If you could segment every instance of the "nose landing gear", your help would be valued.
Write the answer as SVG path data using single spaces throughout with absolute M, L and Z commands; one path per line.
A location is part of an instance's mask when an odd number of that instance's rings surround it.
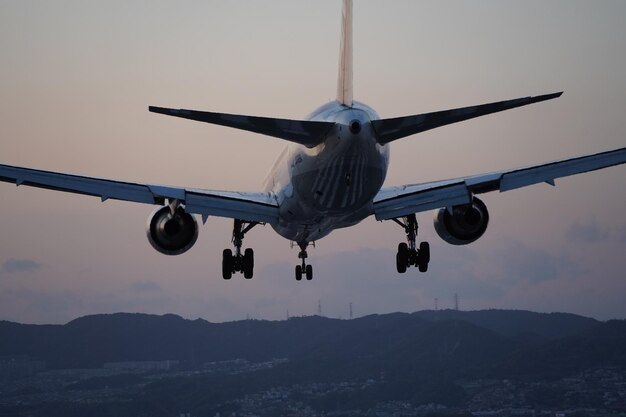
M 415 213 L 401 218 L 403 220 L 395 219 L 391 219 L 404 228 L 407 238 L 407 243 L 402 242 L 398 246 L 398 251 L 396 255 L 396 264 L 398 273 L 405 273 L 408 267 L 412 266 L 417 266 L 420 272 L 427 272 L 430 259 L 430 247 L 428 242 L 421 242 L 417 248 L 416 241 L 418 229 Z
M 298 244 L 301 250 L 298 255 L 298 256 L 302 261 L 301 265 L 297 265 L 295 268 L 295 277 L 297 281 L 302 280 L 303 274 L 307 280 L 312 280 L 313 276 L 312 266 L 306 264 L 306 259 L 308 256 L 306 249 L 309 243 L 307 242 L 300 242 Z

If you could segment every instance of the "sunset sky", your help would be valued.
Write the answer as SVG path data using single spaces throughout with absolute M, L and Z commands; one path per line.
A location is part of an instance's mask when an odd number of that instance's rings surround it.
M 232 220 L 212 217 L 202 228 L 196 246 L 184 255 L 170 258 L 151 249 L 144 232 L 152 206 L 75 195 L 0 183 L 0 319 L 31 323 L 63 323 L 86 314 L 119 312 L 172 313 L 216 322 L 250 317 L 267 319 L 314 314 L 321 299 L 324 315 L 347 318 L 350 301 L 356 315 L 430 309 L 438 297 L 440 308 L 451 308 L 457 292 L 461 309 L 512 308 L 545 312 L 564 311 L 604 319 L 626 317 L 626 165 L 559 180 L 556 188 L 543 184 L 520 190 L 483 196 L 492 217 L 484 238 L 463 248 L 446 244 L 435 234 L 431 213 L 419 213 L 420 238 L 431 242 L 432 258 L 428 274 L 412 269 L 402 276 L 395 273 L 395 250 L 405 233 L 393 223 L 368 219 L 353 228 L 336 231 L 308 251 L 315 280 L 298 282 L 293 278 L 298 251 L 268 226 L 255 228 L 243 244 L 256 250 L 255 278 L 247 282 L 239 273 L 229 282 L 221 278 L 221 251 L 231 245 Z M 299 119 L 321 104 L 335 99 L 341 1 L 65 1 L 0 1 L 0 163 L 113 179 L 212 189 L 256 191 L 285 143 L 271 137 L 149 113 L 148 105 Z M 374 107 L 383 118 L 407 115 L 564 90 L 562 98 L 437 129 L 392 143 L 388 186 L 476 174 L 626 147 L 626 3 L 622 1 L 535 0 L 527 1 L 390 1 L 354 0 L 354 59 L 355 99 Z

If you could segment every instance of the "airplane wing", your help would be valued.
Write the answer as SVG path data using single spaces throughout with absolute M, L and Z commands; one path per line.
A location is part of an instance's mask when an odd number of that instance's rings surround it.
M 146 184 L 133 183 L 73 175 L 5 165 L 0 165 L 0 181 L 41 188 L 99 197 L 103 201 L 111 199 L 157 205 L 163 205 L 168 200 L 177 200 L 185 205 L 185 209 L 188 213 L 201 214 L 204 222 L 210 216 L 215 216 L 267 223 L 278 222 L 278 205 L 273 195 L 269 193 L 261 193 L 214 191 Z
M 537 96 L 527 97 L 466 107 L 402 117 L 376 120 L 372 121 L 372 126 L 376 134 L 378 143 L 382 144 L 386 144 L 398 139 L 418 133 L 450 124 L 459 122 L 486 115 L 527 105 L 560 97 L 563 93 L 561 92 Z
M 376 220 L 386 220 L 424 211 L 470 203 L 472 195 L 495 191 L 503 192 L 543 182 L 555 186 L 555 179 L 626 163 L 626 147 L 616 150 L 559 161 L 528 167 L 473 176 L 463 178 L 410 185 L 382 188 L 374 199 L 373 210 Z

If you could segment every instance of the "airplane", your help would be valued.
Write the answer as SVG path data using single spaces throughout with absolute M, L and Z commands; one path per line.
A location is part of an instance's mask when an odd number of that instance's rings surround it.
M 411 265 L 426 273 L 430 259 L 429 242 L 417 243 L 418 227 L 416 213 L 435 210 L 434 228 L 445 242 L 455 245 L 467 245 L 483 236 L 489 223 L 489 211 L 477 195 L 494 191 L 502 192 L 540 183 L 555 185 L 555 179 L 626 163 L 626 148 L 619 149 L 533 166 L 439 181 L 383 187 L 389 163 L 390 142 L 431 129 L 510 109 L 558 98 L 562 92 L 527 97 L 428 113 L 383 119 L 369 105 L 353 100 L 352 0 L 343 0 L 338 79 L 336 100 L 322 105 L 302 120 L 294 120 L 149 106 L 150 112 L 234 128 L 269 136 L 289 142 L 276 161 L 259 192 L 218 191 L 118 181 L 5 165 L 0 165 L 0 181 L 98 197 L 103 201 L 110 199 L 148 204 L 157 206 L 148 219 L 147 238 L 155 250 L 167 255 L 179 255 L 189 250 L 197 240 L 199 228 L 195 215 L 199 215 L 205 224 L 210 215 L 233 219 L 232 248 L 224 249 L 222 256 L 222 278 L 228 280 L 236 273 L 242 273 L 245 279 L 253 278 L 255 252 L 250 247 L 242 251 L 244 237 L 256 226 L 268 224 L 281 236 L 299 246 L 299 263 L 295 268 L 295 280 L 312 280 L 313 268 L 307 261 L 307 248 L 336 229 L 353 226 L 372 215 L 379 221 L 390 220 L 402 227 L 407 241 L 399 243 L 396 255 L 396 272 L 404 274 Z

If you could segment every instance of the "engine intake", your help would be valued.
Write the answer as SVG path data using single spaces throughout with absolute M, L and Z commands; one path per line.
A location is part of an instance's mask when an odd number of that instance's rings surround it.
M 165 206 L 156 209 L 149 218 L 147 228 L 147 236 L 149 241 L 153 248 L 161 253 L 168 255 L 178 255 L 183 253 L 190 249 L 196 242 L 198 235 L 198 225 L 196 219 L 190 214 L 184 211 L 184 208 L 179 206 L 175 210 L 173 216 L 169 206 Z
M 438 235 L 446 242 L 455 245 L 463 245 L 471 243 L 480 238 L 486 231 L 489 220 L 489 216 L 488 211 L 484 203 L 479 199 L 474 197 L 472 203 L 464 205 L 454 206 L 451 214 L 448 209 L 442 208 L 436 212 L 434 222 L 435 229 Z

